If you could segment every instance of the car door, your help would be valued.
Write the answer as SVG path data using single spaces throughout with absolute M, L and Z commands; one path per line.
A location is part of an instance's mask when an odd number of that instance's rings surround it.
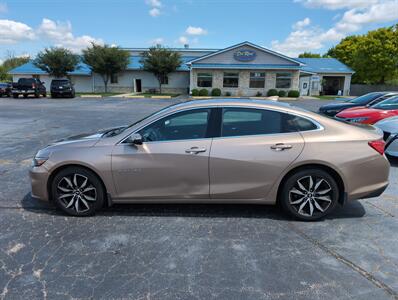
M 208 126 L 212 109 L 194 109 L 186 111 L 180 112 L 169 115 L 147 125 L 138 131 L 143 140 L 143 145 L 134 145 L 123 143 L 115 146 L 112 156 L 112 169 L 115 186 L 120 199 L 176 199 L 209 198 L 209 184 L 208 163 L 211 144 L 212 139 L 208 137 Z
M 278 177 L 299 155 L 302 151 L 304 146 L 303 138 L 291 124 L 293 116 L 276 111 L 262 109 L 231 107 L 222 109 L 221 124 L 221 137 L 213 139 L 210 157 L 210 196 L 214 199 L 264 199 Z

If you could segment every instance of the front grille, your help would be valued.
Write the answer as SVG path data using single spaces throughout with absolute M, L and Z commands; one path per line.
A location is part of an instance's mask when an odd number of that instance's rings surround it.
M 383 139 L 385 141 L 387 141 L 391 134 L 392 133 L 386 132 L 384 132 Z

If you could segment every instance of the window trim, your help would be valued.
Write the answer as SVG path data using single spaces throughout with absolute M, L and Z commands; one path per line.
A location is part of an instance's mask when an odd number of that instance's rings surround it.
M 228 90 L 228 88 L 235 89 L 239 88 L 240 80 L 240 73 L 239 71 L 235 72 L 225 72 L 224 70 L 223 75 L 223 88 L 227 88 Z M 233 78 L 237 78 L 238 82 L 237 81 L 237 86 L 225 86 L 225 78 Z M 236 73 L 237 75 L 237 77 L 233 76 L 228 76 L 226 77 L 225 75 L 226 73 L 230 73 L 231 74 Z
M 265 88 L 266 78 L 266 72 L 249 72 L 249 89 L 263 89 Z M 252 78 L 256 78 L 263 79 L 263 83 L 264 83 L 262 87 L 251 87 L 250 85 L 252 81 Z M 252 77 L 251 74 L 255 73 L 253 74 L 258 73 L 264 73 L 264 75 L 262 78 L 261 76 L 259 77 L 254 76 Z M 259 81 L 261 80 L 256 80 Z
M 213 120 L 215 122 L 210 125 L 216 127 L 212 129 L 218 134 L 216 135 L 207 137 L 208 131 L 205 138 L 199 140 L 216 139 L 237 138 L 256 136 L 256 137 L 261 136 L 284 135 L 288 134 L 306 132 L 312 132 L 325 130 L 324 126 L 317 121 L 307 116 L 297 113 L 290 112 L 280 109 L 268 108 L 254 106 L 232 105 L 210 105 L 210 106 L 187 108 L 171 112 L 165 115 L 159 117 L 152 121 L 141 126 L 118 141 L 115 145 L 121 144 L 125 145 L 127 143 L 124 143 L 130 136 L 136 133 L 145 127 L 163 118 L 177 113 L 191 110 L 202 109 L 211 109 L 209 120 L 209 125 L 212 120 L 212 116 L 213 112 L 216 115 Z M 289 114 L 289 115 L 302 117 L 315 124 L 317 128 L 312 130 L 294 132 L 265 134 L 236 136 L 224 137 L 221 136 L 222 116 L 222 112 L 224 108 L 244 108 L 266 110 Z M 199 139 L 187 139 L 185 140 L 174 140 L 164 141 L 144 142 L 147 143 L 163 143 L 172 141 L 177 142 L 193 140 L 197 140 Z M 207 131 L 210 129 L 208 125 Z
M 208 88 L 212 88 L 213 86 L 213 73 L 209 73 L 203 72 L 199 73 L 198 71 L 196 78 L 197 76 L 196 81 L 196 85 L 197 87 Z M 199 79 L 200 77 L 204 77 L 211 78 L 211 82 L 210 86 L 201 86 L 197 83 L 199 83 Z M 206 76 L 198 76 L 201 74 L 209 74 Z
M 292 88 L 293 74 L 294 73 L 286 72 L 277 72 L 275 75 L 275 88 L 284 89 L 290 89 Z M 288 79 L 290 80 L 290 84 L 289 87 L 278 87 L 277 84 L 278 78 L 278 74 L 289 74 L 289 76 L 286 76 L 286 75 L 279 79 Z

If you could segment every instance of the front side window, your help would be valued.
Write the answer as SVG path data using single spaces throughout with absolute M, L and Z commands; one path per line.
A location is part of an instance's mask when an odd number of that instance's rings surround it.
M 291 88 L 292 74 L 290 73 L 277 73 L 276 76 L 276 88 Z
M 398 97 L 396 96 L 397 97 L 392 97 L 387 100 L 382 101 L 377 104 L 373 105 L 372 108 L 384 110 L 393 110 L 398 109 Z
M 197 78 L 197 86 L 200 87 L 212 87 L 212 74 L 210 73 L 198 73 Z
M 239 73 L 235 72 L 224 72 L 223 87 L 235 88 L 239 87 Z
M 209 115 L 210 117 L 210 109 L 197 109 L 189 111 L 177 113 L 163 118 L 149 125 L 138 132 L 143 138 L 143 142 L 168 141 L 174 140 L 197 139 L 201 139 L 206 137 Z
M 263 72 L 251 72 L 250 75 L 250 80 L 249 87 L 252 88 L 264 88 L 265 86 L 265 73 Z
M 317 126 L 312 122 L 304 118 L 280 112 L 260 109 L 242 108 L 226 108 L 223 110 L 221 135 L 224 137 L 253 135 L 272 134 L 285 133 L 301 131 L 305 131 L 317 129 Z

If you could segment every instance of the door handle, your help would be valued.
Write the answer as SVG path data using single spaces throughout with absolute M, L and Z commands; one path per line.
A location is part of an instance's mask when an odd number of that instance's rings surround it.
M 282 151 L 290 149 L 294 146 L 286 144 L 281 143 L 277 143 L 277 144 L 271 146 L 270 148 L 273 150 L 278 151 Z
M 203 148 L 197 147 L 191 147 L 191 148 L 184 151 L 188 154 L 197 154 L 202 152 L 206 152 L 207 149 L 202 147 Z

